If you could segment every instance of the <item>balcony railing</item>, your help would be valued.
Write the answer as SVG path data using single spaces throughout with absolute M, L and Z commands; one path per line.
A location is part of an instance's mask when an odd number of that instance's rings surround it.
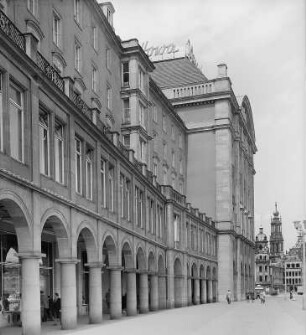
M 16 45 L 24 51 L 25 51 L 25 38 L 21 32 L 18 29 L 6 15 L 0 10 L 0 30 L 2 30 Z
M 37 64 L 38 66 L 47 77 L 62 91 L 64 91 L 64 81 L 60 75 L 56 70 L 41 54 L 42 53 L 37 52 Z
M 195 85 L 184 87 L 177 88 L 173 89 L 173 98 L 178 98 L 194 96 L 205 94 L 209 93 L 214 92 L 214 84 L 212 83 L 204 83 L 206 84 Z
M 93 122 L 93 112 L 77 93 L 69 89 L 69 98 L 80 111 L 90 119 L 107 139 L 116 146 L 117 146 L 126 158 L 130 159 L 130 152 L 118 139 L 114 140 L 113 134 L 107 130 L 107 128 L 100 118 Z M 25 52 L 26 52 L 26 41 L 25 37 L 8 17 L 0 9 L 0 30 L 8 37 L 12 40 L 12 42 Z M 41 53 L 37 51 L 35 57 L 31 57 L 36 63 L 38 67 L 47 78 L 55 84 L 58 89 L 64 93 L 66 83 L 55 68 L 43 57 Z M 139 161 L 134 157 L 132 161 L 139 172 L 145 175 L 152 185 L 153 183 L 153 175 L 151 171 L 142 168 L 146 165 Z M 185 204 L 185 197 L 173 190 L 171 192 L 171 198 L 181 204 Z M 126 122 L 130 122 L 130 112 L 127 108 L 125 115 Z M 162 193 L 162 186 L 155 181 L 155 187 Z
M 91 119 L 92 118 L 92 114 L 91 110 L 88 106 L 82 99 L 79 95 L 74 92 L 72 92 L 71 97 L 71 99 L 74 103 L 87 117 Z

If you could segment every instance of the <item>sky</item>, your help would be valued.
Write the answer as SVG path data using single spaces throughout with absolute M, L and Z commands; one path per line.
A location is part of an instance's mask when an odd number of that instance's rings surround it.
M 157 46 L 172 43 L 179 47 L 184 45 L 190 39 L 196 59 L 204 74 L 210 79 L 217 77 L 217 64 L 226 63 L 236 96 L 247 95 L 251 103 L 258 151 L 254 157 L 256 174 L 255 179 L 255 235 L 261 225 L 266 235 L 270 236 L 270 222 L 276 201 L 282 218 L 285 249 L 293 246 L 296 240 L 296 233 L 292 221 L 306 219 L 305 196 L 306 183 L 305 174 L 306 169 L 305 158 L 306 149 L 304 133 L 305 127 L 305 9 L 304 0 L 130 0 L 112 0 L 115 9 L 114 18 L 114 26 L 116 33 L 123 40 L 137 38 L 141 44 L 147 41 L 150 46 Z

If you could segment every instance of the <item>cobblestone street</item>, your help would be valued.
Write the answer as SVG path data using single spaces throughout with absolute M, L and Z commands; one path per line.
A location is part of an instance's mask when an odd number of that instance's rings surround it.
M 260 334 L 267 335 L 306 335 L 305 326 L 306 312 L 301 310 L 302 303 L 301 296 L 296 296 L 296 300 L 292 301 L 281 296 L 272 297 L 268 296 L 265 305 L 261 305 L 258 299 L 253 303 L 244 301 L 242 302 L 235 302 L 230 305 L 222 302 L 216 304 L 202 305 L 186 308 L 175 309 L 146 314 L 135 317 L 124 317 L 120 320 L 112 321 L 106 319 L 102 325 L 97 325 L 79 324 L 78 330 L 72 331 L 61 331 L 56 329 L 52 324 L 43 326 L 43 334 L 74 334 L 85 335 L 108 334 L 117 335 L 121 334 L 130 335 L 169 335 L 167 334 L 184 335 L 188 334 L 197 335 L 203 334 L 226 335 L 241 335 L 239 334 L 256 335 Z M 6 328 L 1 330 L 1 335 L 21 335 L 21 328 Z

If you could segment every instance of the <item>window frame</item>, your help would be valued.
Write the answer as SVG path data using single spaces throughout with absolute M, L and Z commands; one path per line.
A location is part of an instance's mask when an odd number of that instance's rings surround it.
M 60 15 L 54 10 L 53 9 L 52 24 L 52 40 L 55 45 L 59 48 L 61 48 L 62 42 L 62 19 Z
M 12 153 L 12 138 L 11 136 L 13 135 L 11 130 L 12 124 L 12 120 L 10 117 L 10 123 L 9 127 L 10 131 L 10 156 L 18 161 L 22 163 L 24 163 L 25 158 L 24 157 L 25 155 L 24 150 L 25 152 L 24 143 L 24 133 L 25 117 L 24 102 L 25 96 L 24 98 L 25 92 L 19 86 L 12 81 L 11 81 L 9 85 L 9 92 L 12 88 L 20 93 L 20 101 L 21 105 L 20 105 L 10 97 L 10 91 L 9 94 L 9 114 L 12 115 L 13 111 L 12 113 L 11 106 L 13 106 L 18 112 L 17 118 L 19 122 L 19 117 L 20 119 L 20 124 L 18 124 L 19 129 L 18 133 L 22 137 L 18 138 L 18 157 L 13 156 Z
M 50 162 L 51 158 L 50 153 L 50 125 L 51 117 L 50 113 L 42 109 L 40 109 L 39 114 L 39 127 L 40 131 L 39 132 L 40 154 L 40 173 L 46 175 L 44 176 L 50 177 L 51 173 L 50 172 Z M 40 117 L 43 112 L 46 116 L 47 118 L 47 122 L 45 123 L 41 122 L 41 118 Z
M 64 126 L 59 120 L 55 119 L 54 143 L 54 161 L 55 169 L 54 173 L 55 181 L 59 183 L 64 185 L 65 183 L 65 135 L 65 131 Z M 57 126 L 55 125 L 59 124 L 62 130 L 61 133 L 63 134 L 59 135 L 58 135 L 56 130 Z M 58 144 L 62 145 L 61 153 L 57 148 L 56 150 Z M 58 175 L 62 177 L 57 177 L 57 170 L 61 171 Z M 57 161 L 60 163 L 61 160 L 62 164 L 58 164 L 59 166 L 57 169 Z M 57 155 L 57 151 L 58 153 L 60 155 Z M 59 159 L 56 158 L 58 157 Z
M 75 174 L 76 178 L 75 189 L 77 194 L 81 195 L 83 190 L 82 180 L 83 176 L 82 160 L 83 152 L 83 142 L 80 138 L 76 136 L 75 139 Z M 79 146 L 80 150 L 79 152 L 77 148 L 77 143 L 79 142 Z M 79 182 L 78 179 L 78 170 L 79 172 Z M 78 167 L 78 165 L 79 166 L 79 170 Z M 78 164 L 79 161 L 79 165 Z

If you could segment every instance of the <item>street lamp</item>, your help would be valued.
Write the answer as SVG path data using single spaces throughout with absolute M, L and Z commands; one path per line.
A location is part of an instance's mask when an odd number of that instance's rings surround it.
M 305 249 L 305 245 L 306 225 L 306 220 L 303 220 L 302 224 L 301 221 L 294 221 L 294 226 L 295 228 L 299 233 L 302 238 L 302 247 L 303 245 L 302 251 L 303 277 L 303 289 L 302 308 L 304 310 L 306 310 L 306 264 Z

